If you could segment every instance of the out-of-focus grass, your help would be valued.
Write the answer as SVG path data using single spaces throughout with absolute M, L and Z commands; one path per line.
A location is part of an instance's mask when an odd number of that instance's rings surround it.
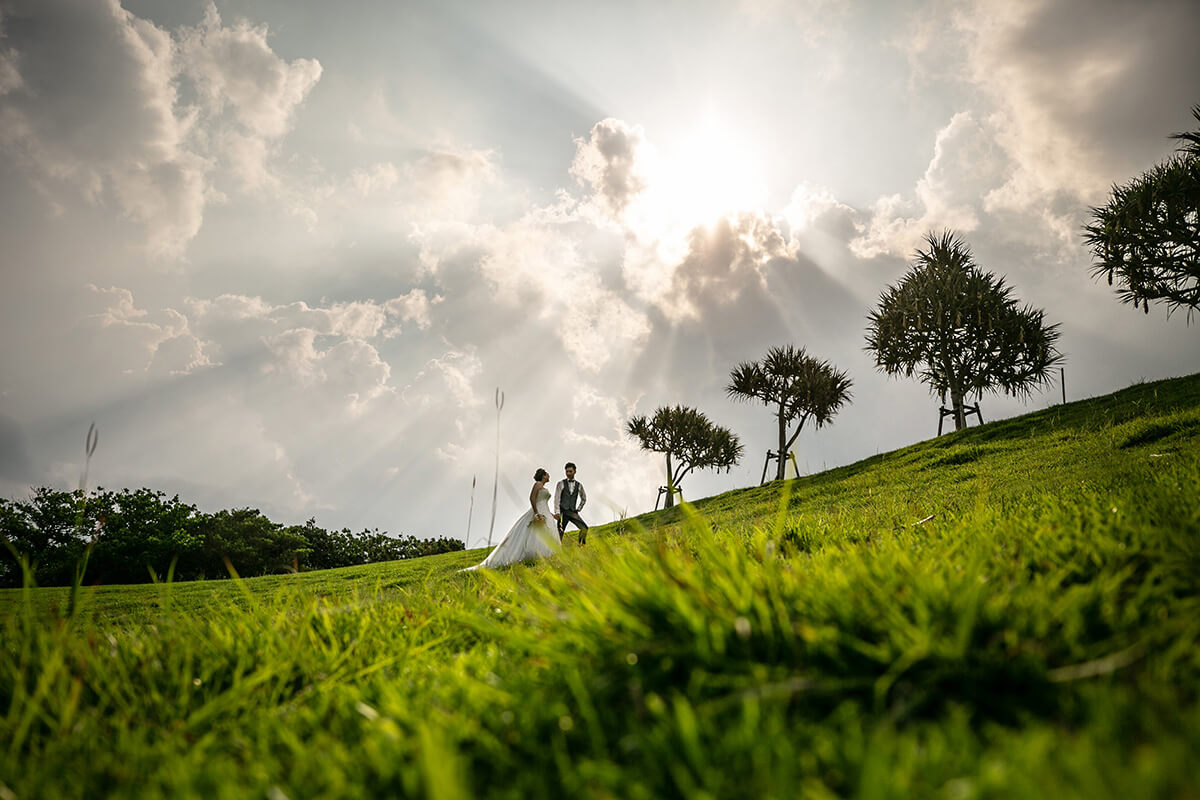
M 393 796 L 466 797 L 1196 797 L 1200 740 L 1200 376 L 1190 376 L 971 429 L 807 478 L 734 492 L 594 530 L 585 549 L 568 544 L 561 557 L 495 572 L 460 574 L 482 551 L 292 576 L 159 586 L 102 587 L 86 592 L 74 618 L 61 617 L 66 589 L 0 592 L 0 790 L 21 798 L 70 796 L 287 797 Z

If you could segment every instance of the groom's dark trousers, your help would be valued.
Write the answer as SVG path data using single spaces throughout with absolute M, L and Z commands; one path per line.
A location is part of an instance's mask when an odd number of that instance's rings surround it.
M 558 530 L 561 540 L 565 532 L 566 526 L 568 522 L 574 523 L 579 530 L 579 541 L 582 545 L 586 540 L 586 535 L 589 527 L 587 523 L 582 519 L 577 511 L 560 509 L 560 514 L 558 522 Z

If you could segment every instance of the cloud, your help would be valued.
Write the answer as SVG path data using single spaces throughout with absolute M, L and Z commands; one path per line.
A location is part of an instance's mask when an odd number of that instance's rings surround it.
M 321 365 L 324 381 L 338 390 L 348 400 L 351 412 L 360 413 L 369 402 L 392 390 L 388 385 L 391 372 L 390 366 L 382 360 L 379 353 L 372 344 L 357 339 L 345 339 L 321 354 Z
M 187 375 L 200 369 L 219 366 L 219 362 L 214 362 L 210 356 L 209 349 L 204 342 L 189 332 L 183 332 L 158 342 L 150 362 L 147 367 L 147 372 L 152 375 L 169 376 Z
M 297 59 L 289 63 L 276 56 L 267 42 L 268 30 L 265 25 L 255 26 L 244 20 L 225 27 L 214 4 L 209 3 L 200 26 L 182 29 L 178 47 L 183 72 L 193 80 L 208 112 L 216 115 L 229 108 L 232 116 L 246 132 L 264 140 L 278 139 L 289 131 L 295 110 L 319 80 L 323 68 L 316 59 Z
M 323 357 L 327 379 L 343 390 L 356 406 L 374 398 L 386 391 L 391 371 L 390 366 L 382 360 L 374 346 L 361 340 L 345 339 L 328 350 Z
M 617 292 L 601 287 L 598 277 L 582 274 L 562 302 L 547 306 L 544 314 L 551 322 L 557 320 L 563 347 L 579 366 L 592 371 L 597 371 L 618 357 L 637 353 L 649 337 L 651 328 L 644 313 L 625 302 Z
M 851 249 L 859 258 L 870 258 L 889 253 L 906 258 L 929 230 L 952 229 L 961 232 L 975 231 L 980 225 L 985 206 L 984 197 L 988 189 L 999 187 L 1007 175 L 1008 158 L 996 143 L 994 130 L 976 121 L 970 112 L 958 112 L 936 134 L 932 157 L 925 172 L 917 182 L 911 195 L 896 194 L 879 198 L 873 206 L 869 220 L 858 225 L 860 235 L 850 242 Z
M 382 162 L 365 169 L 356 167 L 350 174 L 349 182 L 355 192 L 365 198 L 375 195 L 389 193 L 396 187 L 400 179 L 400 172 L 392 162 Z
M 404 209 L 407 217 L 415 223 L 428 220 L 469 219 L 474 215 L 484 190 L 498 179 L 497 153 L 490 151 L 443 147 L 427 151 L 418 158 L 398 166 L 392 162 L 380 162 L 365 168 L 360 167 L 352 169 L 346 182 L 350 191 L 342 193 L 348 203 L 352 196 L 363 198 L 381 198 L 390 200 Z
M 429 219 L 471 219 L 477 211 L 486 188 L 494 184 L 498 178 L 497 154 L 490 150 L 440 148 L 427 153 L 414 163 L 406 166 L 405 177 L 412 190 L 406 199 L 405 208 L 416 222 Z
M 834 218 L 842 220 L 857 217 L 857 212 L 854 208 L 839 201 L 830 189 L 801 181 L 795 188 L 780 215 L 787 224 L 793 236 L 799 235 Z M 834 226 L 846 229 L 835 221 Z
M 359 235 L 377 239 L 381 230 L 403 231 L 424 242 L 440 238 L 453 239 L 466 229 L 462 226 L 476 220 L 481 207 L 499 183 L 499 156 L 495 151 L 464 148 L 442 143 L 425 149 L 412 159 L 403 162 L 383 161 L 351 168 L 346 174 L 330 174 L 319 164 L 314 164 L 305 176 L 292 176 L 288 185 L 279 187 L 294 215 L 302 219 L 311 234 L 322 231 L 322 220 L 332 220 L 335 224 L 325 226 L 327 234 L 356 241 Z M 432 271 L 436 266 L 428 264 L 424 267 Z M 501 194 L 510 203 L 511 197 Z
M 952 17 L 957 28 L 970 38 L 967 66 L 970 78 L 998 107 L 999 140 L 1015 161 L 1018 168 L 1004 189 L 992 201 L 1023 205 L 1042 203 L 1059 191 L 1086 202 L 1105 192 L 1114 177 L 1140 168 L 1139 159 L 1152 158 L 1168 146 L 1165 137 L 1195 99 L 1195 75 L 1200 73 L 1200 51 L 1194 45 L 1194 33 L 1200 26 L 1200 7 L 1185 0 L 1169 0 L 1133 5 L 1116 0 L 1041 2 L 1031 1 L 1001 5 L 981 3 Z M 1169 112 L 1173 101 L 1179 113 Z
M 200 27 L 181 29 L 177 36 L 123 9 L 116 0 L 89 3 L 43 0 L 14 3 L 3 19 L 8 46 L 0 54 L 0 151 L 20 164 L 37 190 L 54 204 L 80 199 L 94 205 L 110 205 L 143 230 L 146 250 L 155 257 L 178 260 L 201 228 L 206 205 L 214 195 L 214 169 L 232 170 L 241 185 L 253 188 L 272 182 L 267 164 L 274 143 L 289 130 L 294 110 L 319 78 L 320 64 L 300 58 L 289 65 L 273 55 L 266 43 L 266 28 L 240 23 L 226 29 L 211 4 Z M 194 86 L 200 102 L 192 105 L 181 99 L 180 85 Z
M 443 299 L 440 295 L 430 299 L 423 289 L 414 289 L 405 294 L 380 303 L 371 300 L 339 302 L 314 307 L 303 301 L 277 305 L 266 302 L 261 297 L 224 294 L 212 299 L 189 298 L 186 304 L 198 328 L 206 332 L 250 326 L 262 334 L 299 329 L 311 330 L 314 335 L 331 336 L 368 340 L 381 336 L 392 338 L 402 333 L 399 326 L 386 327 L 390 319 L 397 318 L 403 322 L 412 322 L 421 330 L 427 330 L 432 324 L 431 309 Z
M 775 259 L 794 259 L 795 253 L 785 235 L 775 221 L 762 212 L 739 212 L 719 219 L 711 226 L 699 226 L 693 229 L 688 239 L 688 252 L 680 263 L 674 267 L 669 292 L 655 299 L 659 309 L 671 319 L 700 318 L 703 310 L 710 310 L 736 303 L 744 290 L 755 288 L 765 288 L 768 265 Z
M 1101 202 L 1111 184 L 1131 178 L 1171 149 L 1166 135 L 1187 122 L 1187 108 L 1195 101 L 1193 76 L 1200 72 L 1200 54 L 1190 33 L 1200 27 L 1200 7 L 1185 0 L 1170 0 L 1134 5 L 1113 0 L 1031 0 L 1002 4 L 977 1 L 967 5 L 939 1 L 920 14 L 892 42 L 908 56 L 912 95 L 936 90 L 963 108 L 936 135 L 933 159 L 912 191 L 879 197 L 851 246 L 859 258 L 909 254 L 924 230 L 948 227 L 967 232 L 981 230 L 1066 268 L 1081 249 L 1080 229 L 1088 207 Z
M 147 230 L 147 248 L 157 256 L 177 257 L 203 221 L 206 159 L 184 147 L 191 119 L 175 113 L 176 95 L 172 40 L 168 33 L 124 11 L 115 1 L 82 4 L 50 1 L 36 4 L 16 4 L 4 20 L 10 46 L 5 62 L 22 67 L 17 84 L 7 79 L 8 91 L 0 94 L 1 150 L 23 166 L 41 193 L 53 198 L 68 192 L 93 204 L 114 203 L 124 216 Z
M 387 313 L 384 306 L 368 301 L 354 301 L 343 303 L 335 303 L 323 312 L 329 322 L 329 334 L 359 339 L 370 339 L 378 335 L 386 322 Z
M 999 4 L 978 1 L 966 6 L 946 3 L 923 15 L 898 42 L 909 56 L 916 82 L 943 81 L 968 88 L 977 124 L 983 125 L 993 144 L 986 156 L 1004 172 L 1000 181 L 978 187 L 983 210 L 994 215 L 1015 214 L 1070 249 L 1078 246 L 1078 217 L 1081 209 L 1101 201 L 1109 186 L 1140 172 L 1171 148 L 1165 136 L 1187 122 L 1187 109 L 1195 100 L 1194 76 L 1200 72 L 1200 50 L 1194 46 L 1194 32 L 1200 25 L 1200 7 L 1186 0 L 1167 0 L 1135 5 L 1118 1 L 1036 0 Z M 875 250 L 887 236 L 878 230 L 867 247 Z
M 551 326 L 569 356 L 581 367 L 595 371 L 621 354 L 636 350 L 644 341 L 650 330 L 643 313 L 630 305 L 620 292 L 605 285 L 602 266 L 587 261 L 574 221 L 560 223 L 534 213 L 506 228 L 488 230 L 482 240 L 484 254 L 479 263 L 481 274 L 496 287 L 499 297 L 527 310 Z
M 387 329 L 388 320 L 397 318 L 422 330 L 431 327 L 430 307 L 442 298 L 429 299 L 420 288 L 383 303 L 368 301 L 337 302 L 315 307 L 301 301 L 273 306 L 260 298 L 227 294 L 211 299 L 190 299 L 185 303 L 186 314 L 170 306 L 153 312 L 138 306 L 131 291 L 114 287 L 105 289 L 90 287 L 103 301 L 103 309 L 84 318 L 81 329 L 89 332 L 89 347 L 95 347 L 121 374 L 151 376 L 183 376 L 200 369 L 222 367 L 221 361 L 258 364 L 261 373 L 317 395 L 309 395 L 334 410 L 360 414 L 365 406 L 397 390 L 390 382 L 393 367 L 379 353 L 378 345 L 403 334 L 397 324 Z
M 235 179 L 243 189 L 254 190 L 277 186 L 278 181 L 269 166 L 276 142 L 291 130 L 296 110 L 320 79 L 323 67 L 317 60 L 300 58 L 287 62 L 277 56 L 268 44 L 269 31 L 265 25 L 253 25 L 244 19 L 225 27 L 214 4 L 209 3 L 201 24 L 180 30 L 177 45 L 180 74 L 190 81 L 200 99 L 202 125 L 198 127 L 197 137 L 207 151 L 220 154 Z
M 189 298 L 187 304 L 195 316 L 206 320 L 219 321 L 242 320 L 268 316 L 275 307 L 258 297 L 229 294 L 224 294 L 212 299 L 203 299 Z
M 598 205 L 614 217 L 619 218 L 633 199 L 647 188 L 651 181 L 650 164 L 654 159 L 654 151 L 647 141 L 642 127 L 609 117 L 593 125 L 587 138 L 576 138 L 576 154 L 569 173 L 589 189 Z
M 592 251 L 587 239 L 596 232 L 592 225 L 559 206 L 535 209 L 505 226 L 457 224 L 451 228 L 458 235 L 446 236 L 439 227 L 413 235 L 421 247 L 420 259 L 435 273 L 446 264 L 465 259 L 493 291 L 489 299 L 516 311 L 527 325 L 541 325 L 560 342 L 569 358 L 580 368 L 595 371 L 621 356 L 636 352 L 650 331 L 643 311 L 633 306 L 617 286 L 610 285 L 620 264 Z
M 216 366 L 209 353 L 211 347 L 194 335 L 185 316 L 173 308 L 166 308 L 154 314 L 136 306 L 132 292 L 126 289 L 115 287 L 104 289 L 89 283 L 88 288 L 104 300 L 106 308 L 83 319 L 83 328 L 103 335 L 110 356 L 127 359 L 123 371 L 130 374 L 185 375 L 202 368 Z
M 274 357 L 273 362 L 264 366 L 267 372 L 279 371 L 296 378 L 302 385 L 309 386 L 318 381 L 323 381 L 325 376 L 319 365 L 325 354 L 317 350 L 315 344 L 318 334 L 315 330 L 304 328 L 292 328 L 271 336 L 263 337 L 263 341 Z
M 404 295 L 392 299 L 384 303 L 383 307 L 389 317 L 397 317 L 402 321 L 415 323 L 420 330 L 427 330 L 431 325 L 430 311 L 432 306 L 444 301 L 444 297 L 440 295 L 430 298 L 423 289 L 414 289 Z M 398 326 L 388 330 L 387 335 L 391 336 L 398 335 L 400 330 Z
M 426 362 L 401 392 L 405 400 L 419 408 L 445 407 L 447 403 L 461 409 L 471 408 L 482 405 L 483 401 L 475 389 L 474 385 L 482 370 L 482 363 L 474 351 L 450 350 Z

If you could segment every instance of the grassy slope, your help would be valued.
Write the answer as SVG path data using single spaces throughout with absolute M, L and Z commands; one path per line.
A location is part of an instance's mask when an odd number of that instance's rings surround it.
M 243 796 L 278 789 L 289 797 L 364 795 L 667 797 L 698 796 L 1195 797 L 1200 747 L 1200 376 L 1191 376 L 983 426 L 796 481 L 726 493 L 686 507 L 595 530 L 585 551 L 570 546 L 559 559 L 483 575 L 454 573 L 484 551 L 302 575 L 229 582 L 96 589 L 73 620 L 57 620 L 64 590 L 0 591 L 4 641 L 0 663 L 0 796 Z

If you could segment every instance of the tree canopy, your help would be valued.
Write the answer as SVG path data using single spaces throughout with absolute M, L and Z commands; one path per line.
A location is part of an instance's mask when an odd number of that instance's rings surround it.
M 1110 286 L 1115 285 L 1119 301 L 1140 308 L 1148 314 L 1150 302 L 1166 304 L 1168 314 L 1179 308 L 1186 308 L 1189 323 L 1193 312 L 1200 307 L 1200 131 L 1177 133 L 1171 137 L 1182 141 L 1175 156 L 1123 185 L 1115 185 L 1105 206 L 1092 208 L 1092 222 L 1084 227 L 1085 237 L 1093 257 L 1092 273 L 1095 278 L 1106 278 Z M 1194 118 L 1200 123 L 1200 104 L 1192 108 Z
M 774 409 L 778 427 L 778 460 L 776 478 L 781 480 L 785 474 L 785 457 L 806 423 L 811 420 L 818 428 L 829 422 L 841 407 L 849 401 L 852 382 L 846 373 L 837 369 L 830 363 L 809 355 L 804 349 L 788 345 L 772 347 L 761 361 L 741 362 L 732 370 L 726 391 L 732 398 L 752 401 L 757 400 Z M 790 435 L 788 426 L 798 421 Z
M 881 295 L 878 306 L 869 314 L 865 348 L 874 354 L 877 368 L 892 376 L 917 377 L 945 402 L 949 396 L 957 430 L 967 426 L 964 407 L 967 396 L 999 391 L 1014 396 L 1028 396 L 1034 387 L 1049 382 L 1051 368 L 1062 360 L 1055 346 L 1059 336 L 1058 324 L 1047 324 L 1044 311 L 1027 305 L 1021 308 L 1004 279 L 978 267 L 968 246 L 956 235 L 947 230 L 939 237 L 931 232 L 925 237 L 925 247 L 916 251 L 911 269 Z
M 715 424 L 703 413 L 693 408 L 678 405 L 671 407 L 659 407 L 651 417 L 642 415 L 632 417 L 627 424 L 627 435 L 640 441 L 641 449 L 666 454 L 667 507 L 674 505 L 674 494 L 682 479 L 694 469 L 730 469 L 740 461 L 743 450 L 739 437 L 728 429 Z

